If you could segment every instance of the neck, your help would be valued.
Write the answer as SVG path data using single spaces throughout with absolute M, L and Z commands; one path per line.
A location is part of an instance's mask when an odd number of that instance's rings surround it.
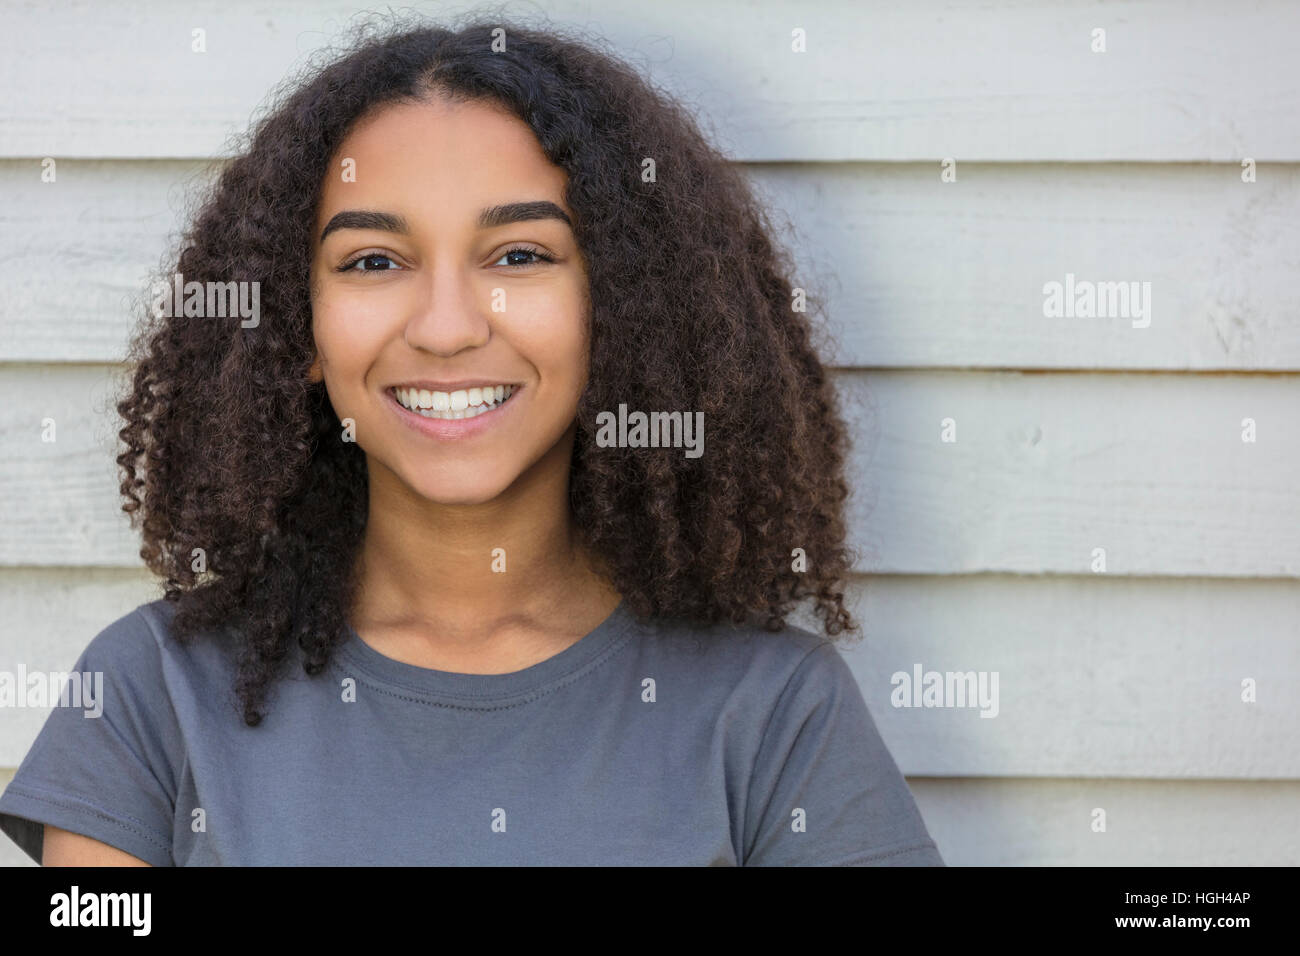
M 542 622 L 565 616 L 564 609 L 596 592 L 603 592 L 599 601 L 606 604 L 610 593 L 581 547 L 567 500 L 571 444 L 563 441 L 494 500 L 481 504 L 449 505 L 429 501 L 414 492 L 391 470 L 371 460 L 368 520 L 360 558 L 360 590 L 354 620 L 385 625 L 425 625 L 464 635 L 489 632 L 506 622 Z

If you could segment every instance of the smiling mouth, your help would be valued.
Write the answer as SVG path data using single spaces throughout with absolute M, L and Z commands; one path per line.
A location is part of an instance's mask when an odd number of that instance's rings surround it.
M 510 383 L 445 392 L 399 387 L 389 389 L 389 393 L 407 410 L 429 419 L 457 420 L 473 418 L 501 407 L 519 387 Z

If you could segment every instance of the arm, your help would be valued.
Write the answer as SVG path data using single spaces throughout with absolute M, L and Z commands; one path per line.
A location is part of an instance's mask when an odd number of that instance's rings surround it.
M 122 851 L 94 839 L 46 824 L 44 830 L 42 866 L 150 866 L 150 864 Z

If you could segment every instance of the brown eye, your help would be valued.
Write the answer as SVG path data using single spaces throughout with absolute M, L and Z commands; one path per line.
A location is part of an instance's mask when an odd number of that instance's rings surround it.
M 513 255 L 526 256 L 532 256 L 542 262 L 553 263 L 555 259 L 539 250 L 526 247 L 515 247 L 503 254 L 502 259 L 506 259 Z M 524 261 L 503 263 L 509 267 L 517 267 L 534 265 L 538 262 Z M 503 264 L 500 259 L 495 264 Z
M 361 272 L 386 271 L 396 268 L 400 268 L 389 256 L 382 254 L 369 253 L 352 259 L 338 268 L 338 272 L 355 271 Z

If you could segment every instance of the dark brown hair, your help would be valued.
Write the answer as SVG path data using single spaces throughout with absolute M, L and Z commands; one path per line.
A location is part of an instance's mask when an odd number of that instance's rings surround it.
M 127 393 L 119 403 L 123 507 L 142 535 L 141 557 L 164 584 L 178 641 L 205 632 L 223 633 L 238 649 L 237 693 L 246 723 L 259 724 L 268 695 L 295 643 L 309 675 L 319 674 L 346 635 L 369 493 L 364 452 L 343 433 L 323 385 L 307 381 L 314 355 L 309 288 L 313 228 L 322 185 L 341 142 L 358 119 L 382 105 L 438 95 L 501 104 L 531 128 L 548 158 L 568 174 L 566 201 L 576 214 L 575 236 L 588 266 L 592 315 L 589 383 L 580 403 L 571 475 L 571 507 L 577 527 L 637 616 L 760 624 L 777 631 L 794 605 L 811 598 L 827 635 L 858 627 L 843 604 L 842 582 L 852 560 L 844 545 L 846 436 L 827 375 L 813 345 L 809 313 L 792 307 L 794 269 L 788 253 L 775 245 L 769 216 L 737 168 L 708 143 L 686 110 L 616 57 L 561 31 L 477 20 L 459 29 L 403 25 L 364 30 L 344 54 L 291 87 L 222 171 L 183 236 L 174 269 L 188 282 L 259 282 L 261 321 L 247 329 L 238 320 L 146 317 L 129 356 L 137 364 Z M 597 448 L 596 415 L 623 402 L 631 409 L 703 411 L 709 437 L 703 457 L 688 458 L 678 449 Z M 656 161 L 657 181 L 642 181 L 645 159 Z M 806 571 L 792 568 L 796 547 L 806 554 Z M 505 51 L 493 51 L 494 30 L 504 30 Z M 194 570 L 195 548 L 204 550 L 206 569 Z

